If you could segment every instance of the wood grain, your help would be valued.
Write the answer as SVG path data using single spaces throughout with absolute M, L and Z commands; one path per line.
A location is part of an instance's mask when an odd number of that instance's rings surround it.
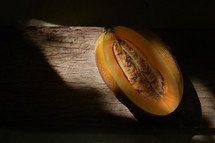
M 94 47 L 97 39 L 104 30 L 100 27 L 28 27 L 24 29 L 4 28 L 0 30 L 1 59 L 0 84 L 0 112 L 1 122 L 5 124 L 52 125 L 74 125 L 107 126 L 143 126 L 152 127 L 156 121 L 156 126 L 165 126 L 171 123 L 175 126 L 180 127 L 192 127 L 215 128 L 215 112 L 214 80 L 214 70 L 209 61 L 211 54 L 207 57 L 205 61 L 199 59 L 202 54 L 199 54 L 200 50 L 195 53 L 193 58 L 185 54 L 186 50 L 191 54 L 193 49 L 177 48 L 178 44 L 177 38 L 170 38 L 174 35 L 180 34 L 182 35 L 187 32 L 174 32 L 162 30 L 155 30 L 164 40 L 170 46 L 176 48 L 173 51 L 178 59 L 185 74 L 185 91 L 183 100 L 179 108 L 172 115 L 152 122 L 144 118 L 145 123 L 140 122 L 130 113 L 128 109 L 117 100 L 113 94 L 107 87 L 103 81 L 96 67 L 94 56 Z M 187 44 L 187 37 L 181 39 Z M 208 35 L 205 40 L 207 40 L 213 37 Z M 193 33 L 198 33 L 203 34 L 201 30 Z M 189 31 L 191 36 L 194 31 Z

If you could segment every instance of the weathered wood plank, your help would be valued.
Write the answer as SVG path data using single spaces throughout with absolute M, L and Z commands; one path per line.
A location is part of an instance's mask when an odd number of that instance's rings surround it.
M 122 126 L 135 125 L 139 126 L 140 124 L 133 116 L 126 107 L 121 104 L 107 87 L 100 76 L 95 63 L 94 54 L 94 47 L 97 39 L 104 30 L 100 27 L 30 27 L 20 31 L 15 29 L 9 28 L 1 30 L 0 36 L 1 54 L 0 86 L 1 91 L 0 104 L 0 115 L 2 123 L 31 124 L 62 125 L 102 125 L 106 126 L 113 125 Z M 198 53 L 191 61 L 188 56 L 184 59 L 189 59 L 189 64 L 182 58 L 184 47 L 178 53 L 177 57 L 182 64 L 186 75 L 190 77 L 195 88 L 195 90 L 187 78 L 186 83 L 186 96 L 183 100 L 182 104 L 178 110 L 172 116 L 162 119 L 161 124 L 169 124 L 169 119 L 175 124 L 179 126 L 187 126 L 208 127 L 215 128 L 215 122 L 214 117 L 215 111 L 214 81 L 209 78 L 214 78 L 214 70 L 210 70 L 211 66 L 203 72 L 201 78 L 195 78 L 200 75 L 194 71 L 201 62 L 204 66 L 207 61 L 199 61 Z M 164 40 L 170 41 L 171 47 L 171 39 L 166 38 L 164 33 Z M 203 79 L 208 81 L 206 82 L 199 81 Z M 157 32 L 162 35 L 162 30 Z M 210 72 L 207 76 L 204 75 Z M 152 123 L 147 126 L 151 126 Z

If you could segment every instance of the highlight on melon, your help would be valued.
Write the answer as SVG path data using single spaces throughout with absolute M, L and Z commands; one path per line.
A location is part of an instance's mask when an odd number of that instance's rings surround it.
M 99 71 L 105 83 L 112 91 L 118 99 L 120 101 L 132 112 L 145 115 L 162 116 L 172 113 L 178 106 L 182 98 L 183 92 L 183 79 L 182 74 L 175 58 L 167 48 L 163 41 L 155 34 L 149 30 L 143 29 L 139 32 L 128 27 L 120 26 L 115 26 L 110 28 L 98 38 L 96 45 L 95 54 L 96 63 Z

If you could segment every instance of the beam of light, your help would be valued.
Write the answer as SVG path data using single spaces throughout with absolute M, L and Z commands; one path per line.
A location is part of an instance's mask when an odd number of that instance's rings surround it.
M 27 20 L 27 21 L 25 25 L 26 26 L 39 26 L 37 27 L 44 26 L 51 26 L 55 27 L 58 26 L 62 26 L 60 25 L 59 25 L 45 21 L 37 19 L 31 19 Z
M 63 81 L 65 85 L 69 87 L 74 92 L 74 99 L 79 99 L 82 101 L 72 101 L 74 102 L 81 103 L 87 99 L 93 103 L 87 103 L 87 106 L 90 108 L 95 106 L 95 104 L 99 104 L 104 112 L 107 112 L 126 121 L 136 121 L 132 115 L 125 106 L 118 101 L 113 94 L 107 87 L 103 81 L 99 73 L 95 62 L 94 55 L 94 48 L 96 41 L 98 37 L 102 32 L 102 28 L 94 27 L 58 27 L 60 28 L 52 27 L 39 27 L 38 31 L 44 31 L 42 32 L 38 32 L 35 30 L 31 30 L 27 31 L 28 38 L 37 46 L 47 62 Z M 71 93 L 71 100 L 73 95 Z M 44 22 L 43 24 L 47 26 Z M 76 93 L 80 95 L 75 95 Z
M 215 135 L 195 135 L 194 137 L 193 135 L 192 142 L 193 143 L 214 143 L 215 141 Z

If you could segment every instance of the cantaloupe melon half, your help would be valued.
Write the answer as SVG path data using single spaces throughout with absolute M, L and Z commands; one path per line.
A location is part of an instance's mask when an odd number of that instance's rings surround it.
M 95 56 L 97 65 L 100 73 L 103 79 L 107 85 L 113 92 L 120 101 L 131 110 L 141 113 L 146 113 L 149 115 L 154 115 L 161 116 L 169 114 L 173 112 L 178 106 L 181 100 L 183 93 L 183 80 L 181 72 L 177 63 L 173 55 L 169 51 L 164 44 L 156 35 L 151 32 L 147 30 L 143 30 L 139 32 L 127 27 L 120 26 L 113 27 L 105 33 L 101 35 L 97 41 L 96 46 Z M 162 78 L 165 82 L 165 90 L 162 96 L 158 98 L 151 98 L 150 95 L 143 95 L 138 92 L 132 85 L 126 76 L 124 70 L 120 66 L 113 49 L 114 42 L 119 41 L 123 41 L 125 40 L 129 41 L 135 45 L 133 48 L 138 54 L 140 56 L 146 57 L 150 64 L 161 74 Z

